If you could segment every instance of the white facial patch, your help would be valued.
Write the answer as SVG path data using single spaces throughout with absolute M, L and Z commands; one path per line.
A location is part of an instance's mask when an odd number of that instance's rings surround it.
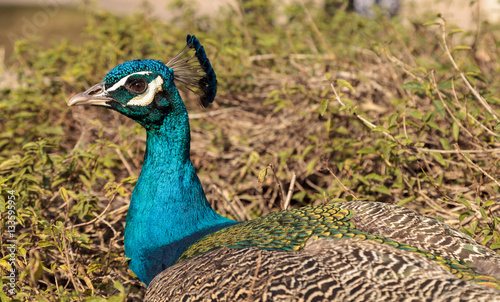
M 140 71 L 142 72 L 138 72 L 128 75 L 125 77 L 121 79 L 111 87 L 105 91 L 113 91 L 124 85 L 130 76 L 137 75 L 143 75 L 150 74 L 153 72 L 149 71 Z
M 152 103 L 153 100 L 157 92 L 162 90 L 163 80 L 160 76 L 158 76 L 152 81 L 148 84 L 148 87 L 146 91 L 140 95 L 137 96 L 131 99 L 127 104 L 127 106 L 132 106 L 130 105 L 139 106 L 147 106 Z

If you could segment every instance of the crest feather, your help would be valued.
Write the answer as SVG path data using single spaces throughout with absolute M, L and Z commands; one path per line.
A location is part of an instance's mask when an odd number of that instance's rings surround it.
M 217 89 L 217 84 L 216 75 L 207 57 L 203 47 L 195 36 L 187 35 L 187 44 L 182 51 L 169 61 L 166 65 L 174 71 L 174 80 L 191 91 L 200 96 L 200 102 L 204 107 L 208 107 L 214 100 Z

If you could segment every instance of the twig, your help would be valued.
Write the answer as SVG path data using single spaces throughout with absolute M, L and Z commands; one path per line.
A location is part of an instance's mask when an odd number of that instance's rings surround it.
M 444 100 L 436 82 L 435 75 L 434 77 L 434 73 L 432 70 L 431 75 L 432 83 L 437 93 L 438 97 L 445 109 L 456 124 L 464 131 L 473 139 L 477 142 L 481 143 L 474 135 L 457 120 L 453 113 L 449 108 L 445 101 Z
M 452 91 L 457 104 L 454 105 L 456 105 L 465 112 L 466 115 L 487 132 L 491 135 L 495 136 L 496 137 L 500 137 L 500 135 L 497 134 L 492 131 L 484 125 L 481 123 L 475 118 L 458 102 L 458 98 L 456 94 L 454 83 L 453 79 L 451 80 L 452 86 Z M 415 80 L 421 83 L 423 82 L 422 78 L 426 77 L 424 75 L 421 79 L 413 74 L 405 64 L 398 59 L 386 53 L 387 58 L 402 69 L 407 75 L 411 76 Z M 438 89 L 438 93 L 440 96 L 444 96 L 443 95 Z
M 226 197 L 221 190 L 221 189 L 214 185 L 213 185 L 217 191 L 220 196 L 224 199 L 227 205 L 229 205 L 230 208 L 233 213 L 236 217 L 238 221 L 243 221 L 242 217 L 238 214 L 238 212 L 233 206 L 231 203 Z
M 102 215 L 96 217 L 99 221 L 105 224 L 111 229 L 114 234 L 114 237 L 111 238 L 111 241 L 113 241 L 119 236 L 119 232 L 117 232 L 113 226 L 108 222 L 106 220 L 102 219 Z M 91 212 L 95 215 L 98 215 L 94 212 Z
M 252 219 L 248 212 L 248 211 L 243 204 L 240 199 L 233 190 L 233 193 L 235 193 L 234 197 L 234 201 L 239 208 L 240 212 L 240 214 L 244 216 L 243 220 L 250 220 Z
M 344 191 L 350 195 L 357 201 L 359 201 L 359 200 L 352 192 L 351 194 L 351 190 L 346 187 L 345 186 L 340 180 L 332 171 L 329 167 L 327 169 L 330 173 L 337 181 L 344 190 Z
M 408 136 L 406 124 L 406 114 L 404 114 L 403 117 L 403 131 L 406 139 L 408 139 Z
M 321 42 L 323 44 L 324 50 L 327 50 L 331 48 L 326 41 L 323 35 L 315 23 L 314 20 L 311 15 L 303 0 L 300 0 L 300 2 L 307 16 L 309 22 L 311 26 L 317 37 Z
M 454 144 L 455 147 L 465 160 L 470 164 L 478 171 L 479 171 L 485 175 L 487 177 L 493 181 L 500 187 L 500 183 L 488 173 L 476 164 L 473 162 L 460 151 L 458 144 Z
M 292 179 L 291 181 L 288 192 L 287 197 L 284 204 L 284 210 L 287 210 L 289 206 L 292 196 L 294 189 L 295 182 L 296 180 L 296 175 L 294 171 L 293 174 Z
M 106 212 L 109 208 L 111 204 L 117 195 L 117 193 L 116 192 L 110 200 L 109 200 L 108 204 L 101 214 L 95 218 L 88 222 L 83 223 L 69 226 L 65 228 L 68 229 L 82 226 L 89 225 L 100 219 L 102 217 L 103 217 Z M 127 206 L 128 208 L 128 205 Z
M 246 41 L 247 47 L 250 47 L 252 44 L 252 40 L 248 30 L 247 21 L 246 23 L 247 18 L 245 18 L 245 15 L 242 3 L 243 1 L 241 0 L 239 1 L 238 2 L 237 8 L 236 10 L 239 16 L 241 21 L 243 24 L 243 28 L 244 36 Z
M 65 236 L 66 236 L 66 232 L 61 232 L 61 240 L 58 240 L 55 235 L 53 230 L 54 226 L 52 226 L 51 229 L 51 233 L 54 240 L 64 248 L 57 247 L 59 251 L 66 264 L 69 275 L 69 279 L 67 284 L 64 286 L 67 286 L 70 282 L 72 283 L 74 288 L 78 290 L 81 289 L 83 292 L 84 288 L 83 286 L 79 281 L 79 279 L 74 280 L 76 279 L 73 277 L 73 268 L 72 263 L 69 259 L 69 253 L 67 248 L 67 244 Z M 76 283 L 77 280 L 80 287 L 77 286 L 77 281 Z
M 135 177 L 137 176 L 130 166 L 129 164 L 123 155 L 120 149 L 119 148 L 115 148 L 115 150 L 119 157 L 122 162 L 129 173 L 129 175 Z
M 389 54 L 384 50 L 384 52 L 389 60 L 394 64 L 401 68 L 405 74 L 406 74 L 411 77 L 415 80 L 421 83 L 423 82 L 422 78 L 418 77 L 412 72 L 409 70 L 413 68 L 409 66 L 397 58 Z
M 419 151 L 429 153 L 433 152 L 440 153 L 460 153 L 456 150 L 445 150 L 433 149 L 421 148 L 406 146 L 401 143 L 393 136 L 389 133 L 385 131 L 381 131 L 384 135 L 405 148 Z M 375 125 L 353 111 L 353 115 L 361 121 L 367 126 L 371 129 L 373 129 L 377 126 Z M 496 149 L 480 150 L 469 150 L 463 151 L 469 153 L 491 153 L 500 152 L 500 148 L 494 148 Z M 330 80 L 330 84 L 335 95 L 337 102 L 342 106 L 346 107 L 340 98 L 333 84 L 333 80 Z M 438 94 L 440 93 L 438 90 Z
M 127 204 L 110 212 L 109 213 L 110 216 L 113 216 L 117 213 L 122 213 L 127 211 L 129 207 L 129 204 Z
M 127 149 L 126 151 L 130 158 L 136 169 L 140 169 L 141 165 L 135 158 L 130 149 Z
M 500 135 L 499 135 L 492 131 L 484 125 L 478 121 L 475 117 L 470 114 L 467 109 L 463 107 L 458 100 L 458 97 L 455 90 L 454 80 L 452 78 L 451 82 L 452 86 L 452 90 L 456 104 L 462 110 L 466 113 L 467 117 L 471 119 L 483 129 L 491 135 L 495 136 L 496 137 L 500 137 Z
M 353 112 L 353 115 L 361 121 L 370 128 L 372 129 L 376 128 L 376 125 L 375 125 L 356 113 L 357 112 Z M 333 84 L 333 82 L 334 81 L 330 80 L 330 84 L 333 91 L 335 95 L 336 100 L 342 105 L 340 106 L 346 107 L 345 105 L 340 98 Z M 396 142 L 401 145 L 402 145 L 398 140 L 389 133 L 386 131 L 381 131 L 385 136 Z
M 441 25 L 442 29 L 442 36 L 443 46 L 448 57 L 450 61 L 455 69 L 459 74 L 463 81 L 475 97 L 486 110 L 492 115 L 494 119 L 498 121 L 499 120 L 493 110 L 480 94 L 475 90 L 465 76 L 460 70 L 451 53 L 447 44 L 446 39 L 446 22 L 444 18 L 440 18 L 444 21 Z
M 434 149 L 420 148 L 416 148 L 416 150 L 428 153 L 433 153 L 452 154 L 456 154 L 460 153 L 459 151 L 455 150 L 448 150 Z M 462 150 L 462 152 L 469 153 L 482 153 L 489 154 L 496 153 L 500 153 L 500 148 L 494 148 L 496 149 L 478 150 Z
M 285 204 L 284 205 L 285 198 L 285 193 L 282 185 L 280 180 L 278 178 L 275 170 L 273 165 L 271 164 L 269 164 L 269 166 L 277 183 L 279 188 L 280 202 L 280 209 L 282 210 L 286 209 L 284 208 Z

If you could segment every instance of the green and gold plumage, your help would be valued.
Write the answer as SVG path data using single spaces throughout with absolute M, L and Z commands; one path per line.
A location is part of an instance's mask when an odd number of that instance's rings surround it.
M 329 204 L 320 206 L 308 206 L 297 209 L 275 212 L 268 215 L 223 229 L 204 237 L 189 247 L 182 255 L 177 262 L 181 262 L 218 248 L 224 248 L 238 249 L 255 247 L 261 249 L 275 251 L 290 252 L 299 251 L 314 240 L 345 240 L 345 239 L 362 241 L 367 240 L 372 241 L 417 254 L 436 262 L 458 278 L 468 280 L 500 290 L 500 281 L 492 277 L 479 274 L 469 267 L 463 259 L 457 260 L 450 259 L 445 255 L 434 254 L 422 249 L 381 236 L 372 234 L 358 230 L 352 220 L 354 214 L 353 210 L 343 209 L 337 204 Z M 371 203 L 372 208 L 383 204 Z
M 346 202 L 277 212 L 218 231 L 202 238 L 187 249 L 174 266 L 163 272 L 149 285 L 147 297 L 148 301 L 263 301 L 500 301 L 500 257 L 496 253 L 443 223 L 403 207 L 375 202 Z

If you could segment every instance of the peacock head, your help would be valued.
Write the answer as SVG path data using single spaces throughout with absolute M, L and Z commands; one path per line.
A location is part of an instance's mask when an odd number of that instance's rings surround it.
M 175 82 L 180 84 L 199 95 L 202 106 L 207 107 L 215 98 L 217 86 L 216 76 L 207 57 L 203 47 L 195 36 L 187 35 L 187 44 L 181 52 L 166 64 L 153 60 L 135 60 L 123 63 L 117 66 L 108 73 L 102 82 L 95 85 L 86 91 L 73 96 L 68 102 L 68 106 L 81 105 L 91 105 L 107 107 L 119 112 L 133 119 L 148 129 L 156 127 L 162 124 L 165 118 L 169 115 L 181 114 L 185 111 L 183 102 L 179 95 Z

